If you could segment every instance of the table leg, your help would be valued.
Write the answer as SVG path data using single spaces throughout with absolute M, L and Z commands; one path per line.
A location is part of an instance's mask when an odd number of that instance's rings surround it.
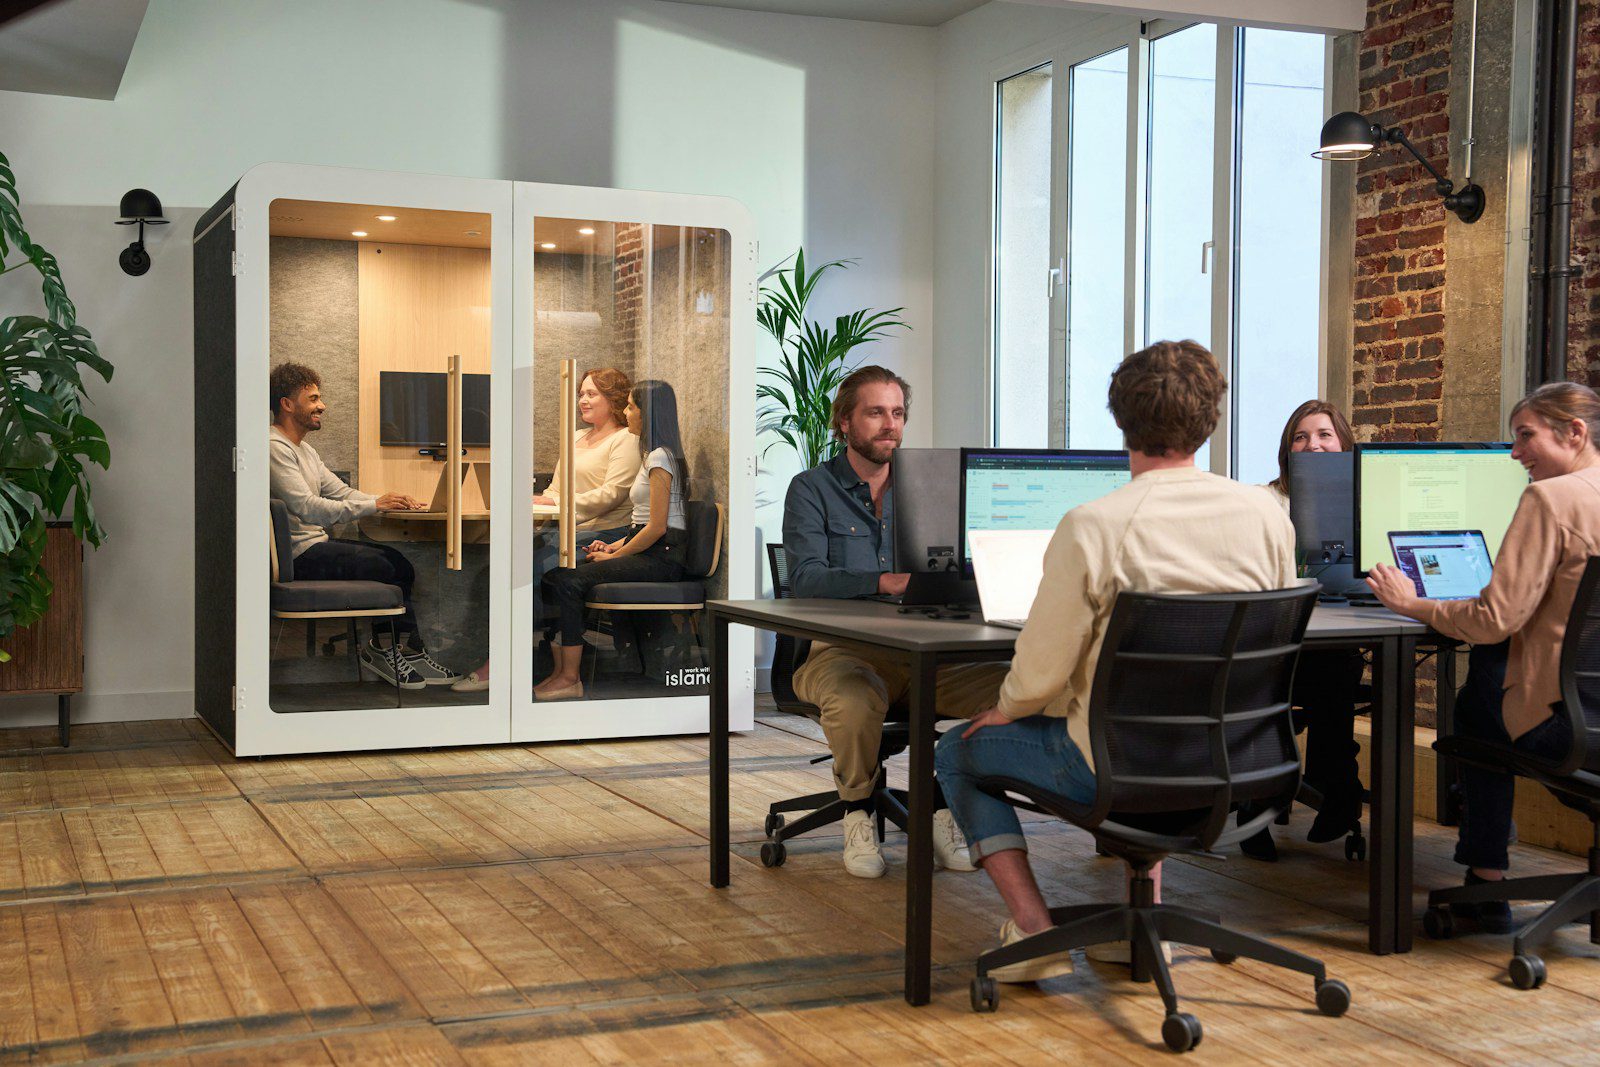
M 906 891 L 907 895 L 904 996 L 913 1007 L 927 1004 L 931 998 L 932 854 L 932 823 L 934 800 L 933 750 L 935 737 L 937 660 L 934 656 L 924 654 L 911 657 L 909 697 L 910 707 L 910 748 L 909 813 Z
M 1371 799 L 1370 816 L 1372 849 L 1369 860 L 1369 951 L 1387 955 L 1395 949 L 1396 905 L 1395 882 L 1397 865 L 1395 812 L 1397 797 L 1396 770 L 1398 733 L 1395 726 L 1399 701 L 1399 639 L 1386 637 L 1373 648 L 1372 674 L 1375 705 L 1373 719 L 1371 763 Z
M 70 721 L 71 699 L 70 694 L 59 694 L 58 699 L 58 726 L 59 740 L 62 747 L 70 747 Z
M 1454 711 L 1456 695 L 1456 648 L 1452 645 L 1441 647 L 1436 655 L 1436 735 L 1442 739 L 1454 732 Z M 1455 761 L 1441 755 L 1436 760 L 1436 785 L 1435 818 L 1442 826 L 1456 826 L 1454 791 L 1457 777 Z
M 1409 952 L 1413 946 L 1414 924 L 1413 914 L 1414 834 L 1415 696 L 1416 683 L 1417 641 L 1413 636 L 1398 639 L 1396 713 L 1393 717 L 1396 738 L 1394 768 L 1395 801 L 1392 820 L 1394 867 L 1394 907 L 1395 921 L 1393 950 L 1400 953 Z
M 710 885 L 720 888 L 730 883 L 729 755 L 729 672 L 728 667 L 729 621 L 713 611 L 711 615 L 710 635 L 711 683 L 709 735 L 708 739 L 710 774 Z

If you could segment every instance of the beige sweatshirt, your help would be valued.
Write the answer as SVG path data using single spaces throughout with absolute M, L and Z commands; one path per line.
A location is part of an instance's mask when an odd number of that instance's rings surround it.
M 1100 499 L 1075 508 L 1063 517 L 1046 551 L 1043 576 L 1026 625 L 1019 635 L 1011 668 L 1002 685 L 998 707 L 1011 720 L 1039 713 L 1068 719 L 1068 732 L 1092 767 L 1087 716 L 1088 699 L 1105 627 L 1119 592 L 1207 593 L 1264 591 L 1296 585 L 1293 528 L 1271 492 L 1192 468 L 1149 471 Z
M 269 429 L 270 475 L 270 493 L 273 498 L 283 501 L 287 507 L 292 553 L 296 557 L 313 545 L 329 539 L 328 529 L 345 522 L 375 514 L 377 497 L 353 489 L 329 471 L 314 448 L 304 439 L 296 446 L 274 425 Z
M 573 447 L 574 465 L 574 507 L 580 530 L 604 530 L 628 527 L 631 521 L 629 494 L 642 463 L 638 437 L 624 428 L 613 432 L 593 447 L 584 447 L 577 442 L 588 430 L 575 434 Z M 550 486 L 543 495 L 559 503 L 562 469 L 559 459 Z
M 1478 597 L 1456 601 L 1421 600 L 1417 617 L 1438 632 L 1473 643 L 1496 643 L 1511 638 L 1503 704 L 1504 726 L 1513 740 L 1551 717 L 1551 704 L 1560 700 L 1559 665 L 1568 616 L 1589 557 L 1600 553 L 1600 466 L 1532 483 L 1525 489 L 1495 559 L 1491 581 Z

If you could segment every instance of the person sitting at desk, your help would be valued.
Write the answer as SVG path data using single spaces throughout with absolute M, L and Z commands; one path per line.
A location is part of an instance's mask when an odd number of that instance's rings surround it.
M 793 477 L 786 496 L 782 537 L 794 596 L 802 598 L 852 598 L 904 594 L 910 576 L 891 567 L 894 539 L 890 458 L 900 443 L 910 404 L 910 387 L 897 375 L 882 366 L 864 366 L 846 376 L 836 392 L 831 413 L 833 439 L 846 447 L 835 457 Z M 871 815 L 873 790 L 881 770 L 877 758 L 887 709 L 909 691 L 908 665 L 895 656 L 815 643 L 792 679 L 796 696 L 820 709 L 820 722 L 833 757 L 833 778 L 847 809 L 844 820 L 844 868 L 857 877 L 876 878 L 886 871 Z M 938 674 L 936 698 L 941 713 L 965 717 L 988 704 L 1004 671 L 1003 665 L 971 664 L 942 668 Z M 934 860 L 948 870 L 973 871 L 962 836 L 940 797 L 934 820 Z
M 368 580 L 400 587 L 405 612 L 394 620 L 395 644 L 381 647 L 375 634 L 361 653 L 362 661 L 385 681 L 410 689 L 454 683 L 459 674 L 431 659 L 422 640 L 411 598 L 416 572 L 404 554 L 385 544 L 330 537 L 329 528 L 382 511 L 424 510 L 424 505 L 404 493 L 367 494 L 350 487 L 329 471 L 305 436 L 320 429 L 326 406 L 320 394 L 320 376 L 310 367 L 289 361 L 272 369 L 269 380 L 269 399 L 274 421 L 269 429 L 270 493 L 286 506 L 296 577 L 303 580 Z
M 599 540 L 609 543 L 628 536 L 632 511 L 629 494 L 639 472 L 641 461 L 637 438 L 628 432 L 623 414 L 629 399 L 632 381 L 619 369 L 606 367 L 588 370 L 582 378 L 578 394 L 578 414 L 587 429 L 577 431 L 573 443 L 574 514 L 579 545 Z M 533 586 L 538 595 L 544 575 L 554 566 L 558 555 L 554 535 L 548 530 L 535 534 Z M 487 690 L 490 664 L 488 660 L 453 685 L 452 690 L 466 692 Z M 535 505 L 559 506 L 563 470 L 559 458 L 549 488 L 532 499 Z
M 1395 566 L 1374 564 L 1367 582 L 1386 607 L 1452 637 L 1473 643 L 1468 672 L 1456 705 L 1454 729 L 1458 734 L 1510 742 L 1531 755 L 1558 762 L 1568 754 L 1572 734 L 1560 693 L 1559 668 L 1566 623 L 1589 557 L 1600 554 L 1600 460 L 1595 433 L 1600 424 L 1600 397 L 1588 387 L 1567 381 L 1542 385 L 1517 404 L 1512 413 L 1513 456 L 1527 469 L 1532 482 L 1524 491 L 1497 554 L 1490 582 L 1475 599 L 1441 601 L 1418 597 L 1414 583 Z M 1454 860 L 1467 867 L 1465 884 L 1502 879 L 1509 866 L 1508 850 L 1514 794 L 1514 776 L 1462 764 L 1459 771 L 1463 805 Z M 1451 904 L 1451 912 L 1488 932 L 1508 933 L 1513 924 L 1509 904 Z
M 624 415 L 641 461 L 629 494 L 631 525 L 615 540 L 594 539 L 584 547 L 585 560 L 576 567 L 550 569 L 544 580 L 558 604 L 560 625 L 559 644 L 553 644 L 553 672 L 533 689 L 537 700 L 579 699 L 585 694 L 579 671 L 585 646 L 584 604 L 588 591 L 597 585 L 615 582 L 673 582 L 682 579 L 687 533 L 684 504 L 689 475 L 680 436 L 675 392 L 669 383 L 648 379 L 633 386 Z
M 1292 701 L 1306 715 L 1305 780 L 1322 794 L 1323 803 L 1306 834 L 1308 842 L 1325 843 L 1341 839 L 1359 826 L 1363 803 L 1357 756 L 1360 748 L 1354 737 L 1355 707 L 1365 665 L 1360 651 L 1308 650 L 1301 652 L 1296 669 Z M 1330 403 L 1313 399 L 1299 405 L 1286 423 L 1278 451 L 1279 476 L 1267 485 L 1287 515 L 1290 507 L 1290 453 L 1347 452 L 1354 447 L 1354 433 L 1342 412 Z M 1265 828 L 1239 844 L 1244 855 L 1270 862 L 1278 857 L 1270 829 Z M 1241 824 L 1254 815 L 1247 805 L 1237 813 Z
M 999 775 L 1030 782 L 1078 802 L 1091 803 L 1096 792 L 1087 714 L 1093 676 L 1106 626 L 1120 592 L 1205 593 L 1262 591 L 1289 587 L 1296 582 L 1290 520 L 1264 490 L 1196 469 L 1193 457 L 1215 430 L 1226 385 L 1211 353 L 1194 341 L 1160 342 L 1127 357 L 1112 375 L 1108 405 L 1128 447 L 1132 481 L 1066 513 L 1046 549 L 1041 582 L 995 705 L 978 714 L 966 728 L 945 732 L 936 749 L 936 767 L 974 859 L 989 874 L 1011 913 L 999 934 L 1006 945 L 1050 927 L 1049 913 L 1035 881 L 1016 809 L 976 788 L 983 777 Z M 999 982 L 1030 982 L 1066 973 L 1072 969 L 1070 954 L 1063 953 L 990 971 Z M 1128 945 L 1091 946 L 1091 959 L 1127 963 Z

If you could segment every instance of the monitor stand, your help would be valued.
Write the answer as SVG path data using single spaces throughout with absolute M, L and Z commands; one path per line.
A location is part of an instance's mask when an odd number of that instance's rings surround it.
M 901 604 L 909 606 L 931 606 L 958 605 L 977 609 L 979 602 L 976 580 L 964 578 L 956 571 L 938 572 L 914 572 L 910 574 L 906 590 L 901 599 Z

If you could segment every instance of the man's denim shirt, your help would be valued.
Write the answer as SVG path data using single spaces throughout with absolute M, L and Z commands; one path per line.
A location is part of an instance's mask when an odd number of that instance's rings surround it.
M 793 477 L 788 490 L 783 521 L 783 541 L 793 595 L 802 598 L 860 598 L 878 593 L 878 574 L 894 570 L 894 544 L 892 520 L 892 486 L 884 490 L 882 518 L 875 513 L 868 484 L 857 475 L 843 450 L 838 456 Z

